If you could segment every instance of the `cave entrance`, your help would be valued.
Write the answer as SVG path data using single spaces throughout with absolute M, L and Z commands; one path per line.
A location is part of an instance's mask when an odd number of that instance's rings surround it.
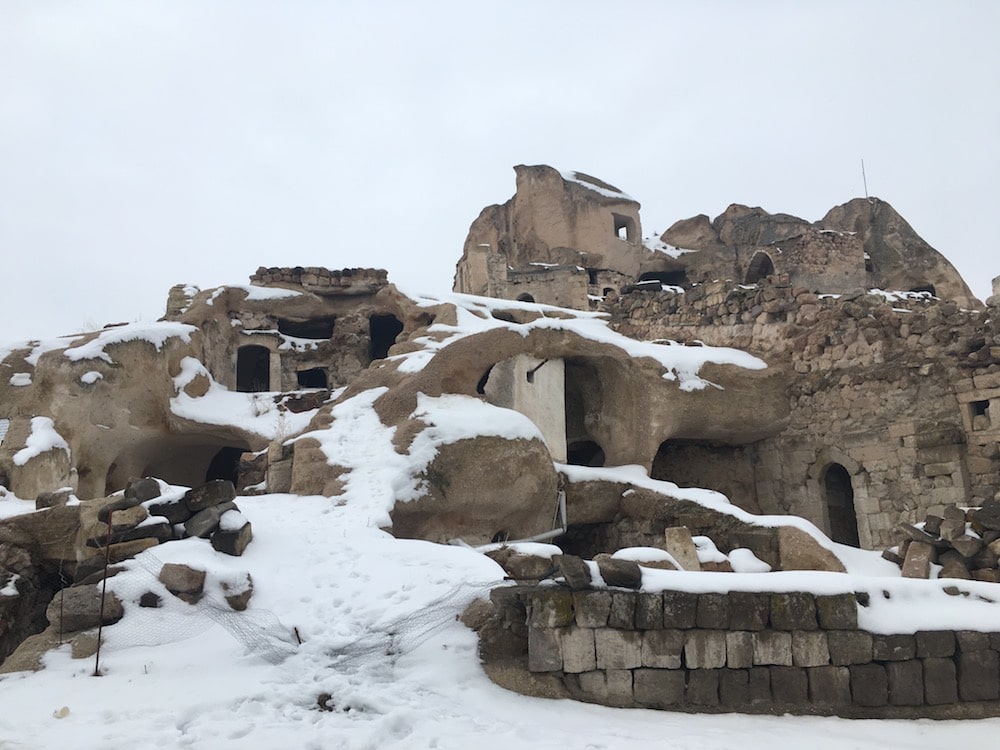
M 686 271 L 682 270 L 668 271 L 646 272 L 638 276 L 637 283 L 658 281 L 661 285 L 676 286 L 683 286 L 687 281 L 687 276 Z
M 567 463 L 573 465 L 593 467 L 604 467 L 606 459 L 605 453 L 599 444 L 592 440 L 581 440 L 567 444 Z
M 747 271 L 745 284 L 755 284 L 774 274 L 775 270 L 773 262 L 770 256 L 766 252 L 759 251 L 752 258 Z
M 265 347 L 257 345 L 247 345 L 239 348 L 237 354 L 237 368 L 236 389 L 240 392 L 265 392 L 270 390 L 270 351 Z
M 300 321 L 285 319 L 278 319 L 277 324 L 280 333 L 291 337 L 318 340 L 326 340 L 332 337 L 336 320 L 335 316 L 323 316 Z
M 828 518 L 828 525 L 830 536 L 834 541 L 856 547 L 860 547 L 857 520 L 854 505 L 854 492 L 850 474 L 844 466 L 833 462 L 825 471 L 823 481 Z
M 372 315 L 369 320 L 370 348 L 370 357 L 372 361 L 385 358 L 388 354 L 389 349 L 394 345 L 398 336 L 403 331 L 403 324 L 392 314 Z
M 301 370 L 296 372 L 297 385 L 301 388 L 328 389 L 328 375 L 324 368 L 311 368 L 313 369 Z

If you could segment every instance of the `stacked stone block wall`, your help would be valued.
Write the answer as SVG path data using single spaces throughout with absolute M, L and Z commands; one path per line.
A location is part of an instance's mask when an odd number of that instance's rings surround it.
M 854 717 L 920 717 L 955 718 L 1000 715 L 1000 633 L 938 631 L 892 634 L 871 633 L 858 628 L 858 607 L 865 604 L 865 595 L 760 592 L 696 593 L 669 591 L 653 593 L 618 590 L 573 591 L 552 585 L 520 588 L 504 601 L 520 600 L 526 629 L 527 669 L 537 677 L 557 678 L 573 698 L 605 705 L 687 711 L 821 714 Z
M 788 372 L 790 416 L 788 429 L 742 453 L 716 450 L 702 462 L 686 463 L 684 483 L 725 491 L 735 503 L 754 512 L 798 514 L 829 531 L 822 486 L 825 468 L 836 462 L 851 472 L 861 546 L 876 548 L 890 543 L 893 526 L 900 521 L 912 522 L 948 505 L 978 505 L 1000 491 L 1000 314 L 996 307 L 968 311 L 951 302 L 923 296 L 889 297 L 860 291 L 839 296 L 819 295 L 802 288 L 770 283 L 748 286 L 715 281 L 682 291 L 632 291 L 602 305 L 617 330 L 634 338 L 739 347 Z M 713 486 L 713 477 L 726 476 L 735 486 Z M 672 479 L 668 461 L 658 478 Z M 995 398 L 995 421 L 988 415 Z
M 252 284 L 262 286 L 299 287 L 318 294 L 328 294 L 332 295 L 356 293 L 370 293 L 388 285 L 387 273 L 384 269 L 354 268 L 335 270 L 319 267 L 260 267 L 250 278 Z

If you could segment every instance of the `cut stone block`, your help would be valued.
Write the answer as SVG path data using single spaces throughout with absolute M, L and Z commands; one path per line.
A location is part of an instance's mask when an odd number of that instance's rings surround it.
M 193 604 L 200 600 L 204 592 L 204 586 L 206 574 L 204 570 L 196 569 L 183 564 L 167 563 L 162 566 L 159 575 L 159 579 L 171 594 L 189 603 Z
M 540 587 L 530 590 L 527 599 L 527 621 L 529 626 L 540 628 L 557 628 L 571 625 L 574 620 L 574 602 L 573 595 L 564 589 L 553 587 Z
M 826 630 L 852 630 L 857 629 L 857 622 L 858 606 L 856 596 L 852 594 L 839 594 L 841 595 L 818 596 L 814 599 L 817 611 L 817 617 L 820 627 Z
M 688 527 L 667 527 L 664 532 L 664 549 L 676 560 L 683 570 L 698 571 L 702 569 L 698 558 L 697 551 Z
M 872 638 L 873 659 L 877 661 L 901 661 L 914 659 L 916 655 L 916 646 L 913 635 L 899 634 L 885 635 L 876 633 Z
M 771 690 L 774 701 L 779 705 L 801 705 L 808 702 L 808 679 L 806 670 L 797 667 L 773 666 L 769 669 L 771 673 Z
M 815 599 L 811 594 L 796 592 L 771 594 L 771 604 L 770 619 L 771 625 L 774 629 L 787 631 L 800 630 L 816 630 L 818 626 L 816 615 Z
M 728 595 L 715 593 L 704 593 L 698 595 L 698 602 L 696 616 L 696 624 L 698 628 L 719 629 L 728 629 L 730 625 L 730 604 Z
M 683 702 L 685 689 L 685 672 L 661 669 L 636 669 L 633 673 L 633 685 L 635 701 L 641 705 L 653 708 L 665 709 L 677 706 Z
M 846 666 L 869 663 L 872 659 L 872 634 L 860 631 L 832 631 L 827 634 L 832 664 L 836 666 Z
M 612 592 L 611 607 L 609 611 L 608 626 L 614 628 L 626 630 L 632 630 L 634 627 L 634 617 L 636 601 L 635 595 L 630 593 L 616 592 Z
M 770 594 L 754 592 L 733 592 L 729 594 L 730 602 L 730 627 L 734 630 L 756 631 L 763 630 L 767 627 L 770 616 Z
M 963 701 L 974 701 L 995 700 L 1000 698 L 1000 656 L 996 651 L 983 651 L 960 652 L 957 659 L 958 687 L 959 695 Z
M 956 667 L 953 660 L 949 658 L 927 658 L 922 660 L 923 664 L 925 695 L 926 704 L 932 705 L 952 704 L 958 702 L 957 675 Z
M 600 670 L 627 670 L 642 667 L 642 648 L 643 634 L 638 632 L 607 629 L 594 630 L 597 666 Z
M 915 634 L 916 654 L 917 658 L 934 657 L 951 657 L 955 651 L 955 637 L 952 631 L 920 631 Z
M 718 669 L 726 666 L 726 632 L 719 630 L 693 630 L 688 632 L 685 637 L 684 656 L 685 665 L 689 669 Z
M 607 586 L 632 589 L 640 589 L 642 584 L 642 575 L 640 567 L 635 561 L 612 557 L 605 554 L 599 554 L 593 559 L 597 564 L 601 576 Z
M 750 704 L 749 672 L 745 669 L 720 669 L 719 692 L 721 705 L 728 708 L 737 708 Z
M 229 510 L 220 517 L 219 528 L 211 535 L 211 545 L 216 551 L 233 556 L 241 556 L 253 538 L 252 527 L 249 521 L 236 510 Z
M 592 576 L 590 568 L 585 561 L 578 557 L 571 555 L 558 555 L 553 559 L 559 568 L 560 574 L 569 588 L 574 591 L 579 591 L 591 588 L 592 584 Z
M 888 683 L 885 669 L 882 665 L 871 663 L 866 664 L 857 664 L 849 666 L 851 689 L 853 702 L 860 706 L 867 707 L 874 707 L 885 706 L 888 701 Z
M 679 669 L 682 664 L 682 653 L 684 648 L 685 638 L 684 631 L 676 630 L 660 630 L 656 631 L 647 631 L 643 636 L 641 655 L 642 666 L 651 668 L 672 669 Z
M 719 676 L 721 670 L 711 669 L 696 669 L 689 672 L 686 694 L 686 701 L 693 706 L 719 706 Z
M 594 633 L 593 629 L 576 627 L 564 628 L 560 633 L 560 648 L 562 655 L 562 668 L 565 673 L 578 673 L 596 670 L 596 655 Z
M 638 594 L 635 599 L 635 627 L 642 630 L 663 629 L 663 599 L 661 594 Z
M 809 689 L 810 701 L 818 705 L 835 707 L 849 705 L 851 701 L 850 682 L 850 673 L 848 667 L 838 666 L 821 666 L 808 669 Z
M 726 666 L 730 669 L 744 669 L 753 666 L 753 644 L 752 633 L 748 631 L 727 631 L 726 636 Z
M 929 577 L 930 567 L 935 558 L 935 549 L 930 543 L 914 541 L 908 546 L 902 569 L 902 576 L 909 578 L 921 578 L 925 579 Z
M 532 672 L 554 672 L 562 670 L 563 663 L 560 645 L 559 631 L 554 629 L 530 627 L 528 631 L 528 669 Z
M 827 634 L 821 631 L 793 631 L 792 636 L 792 647 L 793 665 L 800 667 L 816 667 L 830 664 L 830 657 Z
M 593 590 L 591 591 L 574 591 L 573 596 L 573 604 L 577 624 L 583 627 L 596 628 L 606 627 L 608 623 L 608 617 L 611 606 L 611 592 L 603 590 Z
M 210 481 L 200 487 L 194 488 L 185 493 L 184 501 L 190 511 L 194 514 L 210 507 L 232 502 L 236 498 L 235 487 L 231 481 L 218 479 Z
M 695 627 L 697 608 L 697 594 L 685 592 L 665 591 L 663 595 L 664 608 L 663 612 L 664 628 L 670 628 L 688 629 Z
M 778 665 L 791 666 L 793 662 L 791 648 L 791 633 L 771 630 L 752 632 L 753 654 L 754 665 Z
M 886 665 L 886 670 L 888 682 L 889 700 L 890 705 L 921 705 L 924 701 L 924 683 L 922 663 L 918 660 L 892 662 Z

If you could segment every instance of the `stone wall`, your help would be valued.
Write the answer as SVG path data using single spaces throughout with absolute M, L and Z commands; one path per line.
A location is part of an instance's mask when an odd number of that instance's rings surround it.
M 1000 715 L 1000 633 L 937 631 L 891 634 L 870 633 L 858 627 L 858 607 L 867 605 L 867 594 L 817 595 L 799 592 L 688 593 L 680 590 L 651 593 L 622 590 L 572 590 L 559 586 L 518 586 L 493 591 L 497 622 L 503 622 L 509 641 L 499 649 L 481 634 L 481 652 L 488 672 L 498 662 L 516 660 L 519 643 L 529 676 L 520 685 L 548 683 L 548 693 L 561 691 L 576 699 L 613 706 L 706 712 L 795 713 L 894 718 L 919 717 L 952 718 Z
M 639 339 L 668 339 L 746 349 L 789 373 L 790 422 L 787 430 L 744 451 L 708 449 L 699 461 L 686 463 L 681 481 L 726 492 L 736 504 L 756 512 L 798 514 L 831 532 L 826 483 L 828 468 L 837 464 L 850 474 L 860 545 L 873 548 L 890 544 L 892 529 L 899 520 L 915 521 L 948 505 L 977 505 L 1000 490 L 1000 417 L 995 428 L 988 409 L 1000 414 L 1000 324 L 989 316 L 996 310 L 963 310 L 954 303 L 919 295 L 895 296 L 857 292 L 838 296 L 818 295 L 802 288 L 770 283 L 735 287 L 718 281 L 679 292 L 633 290 L 602 305 L 618 331 Z M 664 445 L 660 459 L 664 479 L 672 479 L 669 456 L 693 453 L 686 445 Z
M 351 268 L 335 270 L 319 267 L 260 267 L 250 278 L 252 284 L 263 286 L 301 288 L 320 295 L 329 294 L 338 295 L 356 293 L 370 294 L 387 285 L 387 271 L 383 269 L 361 268 Z

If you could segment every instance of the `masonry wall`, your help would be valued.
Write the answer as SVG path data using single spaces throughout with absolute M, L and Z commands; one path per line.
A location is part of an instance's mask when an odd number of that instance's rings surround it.
M 746 349 L 787 372 L 791 418 L 788 428 L 777 437 L 756 443 L 747 451 L 714 451 L 700 463 L 688 463 L 683 478 L 687 483 L 725 491 L 737 505 L 765 513 L 795 513 L 830 531 L 825 484 L 826 471 L 836 463 L 850 474 L 861 546 L 873 548 L 892 544 L 892 529 L 901 520 L 914 522 L 951 504 L 976 505 L 1000 491 L 1000 417 L 990 419 L 988 406 L 997 401 L 993 413 L 1000 415 L 1000 327 L 989 315 L 996 310 L 970 311 L 934 298 L 889 299 L 861 292 L 839 296 L 822 296 L 786 285 L 766 284 L 735 288 L 716 282 L 683 291 L 633 291 L 603 305 L 617 331 L 641 339 L 668 339 Z M 728 487 L 717 486 L 719 476 L 727 477 Z
M 798 713 L 891 718 L 918 717 L 952 718 L 997 715 L 1000 711 L 1000 633 L 937 631 L 883 635 L 858 628 L 858 608 L 866 604 L 865 594 L 816 595 L 809 593 L 732 592 L 728 594 L 673 591 L 650 593 L 621 590 L 573 590 L 552 586 L 527 586 L 494 590 L 494 601 L 511 632 L 518 632 L 525 645 L 527 670 L 535 677 L 557 681 L 573 698 L 612 706 L 707 712 Z M 521 627 L 510 628 L 511 620 L 519 620 Z

